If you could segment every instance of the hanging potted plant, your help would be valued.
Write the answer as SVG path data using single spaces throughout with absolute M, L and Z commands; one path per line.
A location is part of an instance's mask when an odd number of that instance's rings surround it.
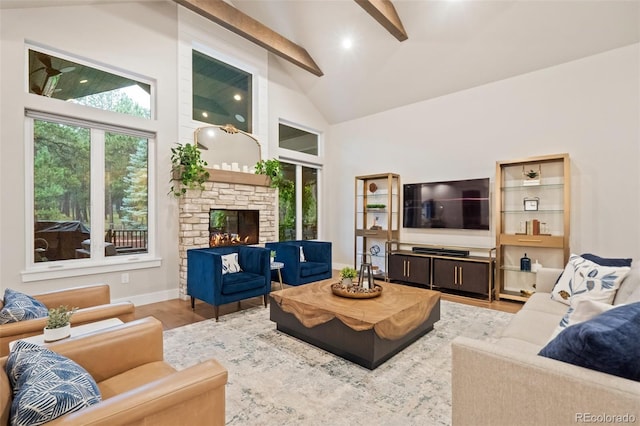
M 176 147 L 171 148 L 172 174 L 172 182 L 179 183 L 171 186 L 170 191 L 174 196 L 179 197 L 185 194 L 188 189 L 204 189 L 204 183 L 209 177 L 209 172 L 206 170 L 207 162 L 202 160 L 200 151 L 196 145 L 188 144 L 183 145 L 178 143 Z
M 271 187 L 279 188 L 286 182 L 285 180 L 280 161 L 276 159 L 269 159 L 267 160 L 261 160 L 256 163 L 255 168 L 255 174 L 260 174 L 265 175 L 269 177 L 271 181 Z
M 43 331 L 44 333 L 44 342 L 52 342 L 66 338 L 70 336 L 70 317 L 79 309 L 76 307 L 70 309 L 66 306 L 59 306 L 61 307 L 49 309 L 47 323 Z

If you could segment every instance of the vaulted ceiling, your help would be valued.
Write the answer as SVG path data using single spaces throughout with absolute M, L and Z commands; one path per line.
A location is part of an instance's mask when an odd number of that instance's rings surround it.
M 352 0 L 327 1 L 323 0 L 292 1 L 288 0 L 235 0 L 234 4 L 237 8 L 305 48 L 325 74 L 317 77 L 277 57 L 272 58 L 283 66 L 330 123 L 337 123 L 549 67 L 638 42 L 640 38 L 640 1 L 544 0 L 511 1 L 457 0 L 392 0 L 408 36 L 407 40 L 400 42 Z M 342 47 L 343 37 L 351 37 L 353 45 L 349 50 Z
M 366 9 L 367 5 L 385 3 L 381 0 L 230 0 L 229 4 L 306 50 L 321 72 L 321 77 L 275 54 L 270 54 L 270 64 L 284 69 L 330 123 L 338 123 L 560 64 L 638 42 L 640 38 L 640 2 L 611 0 L 392 0 L 393 5 L 407 37 L 403 42 L 389 25 Z M 15 7 L 116 2 L 118 0 L 0 0 L 0 7 Z M 343 48 L 344 38 L 351 38 L 351 48 Z

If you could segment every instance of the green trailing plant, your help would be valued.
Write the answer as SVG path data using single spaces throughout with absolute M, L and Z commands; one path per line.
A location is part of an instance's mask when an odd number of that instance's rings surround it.
M 261 160 L 256 163 L 255 168 L 255 174 L 260 174 L 268 176 L 271 180 L 271 187 L 277 188 L 281 188 L 286 181 L 284 178 L 282 167 L 280 161 L 276 159 L 270 159 L 266 160 Z
M 176 147 L 171 148 L 172 176 L 179 176 L 171 181 L 179 183 L 171 186 L 170 193 L 177 197 L 184 195 L 188 189 L 204 189 L 204 183 L 209 177 L 209 172 L 206 170 L 207 162 L 202 160 L 200 151 L 196 145 L 188 144 L 183 145 L 178 143 Z
M 352 279 L 356 277 L 357 276 L 357 272 L 354 268 L 350 267 L 344 267 L 340 272 L 341 279 L 342 278 L 350 278 Z
M 79 309 L 76 307 L 70 308 L 62 305 L 57 308 L 53 308 L 49 309 L 48 313 L 48 317 L 46 327 L 48 329 L 54 329 L 63 327 L 69 324 L 71 316 Z
M 386 208 L 386 204 L 367 204 L 366 207 L 370 209 L 382 209 Z

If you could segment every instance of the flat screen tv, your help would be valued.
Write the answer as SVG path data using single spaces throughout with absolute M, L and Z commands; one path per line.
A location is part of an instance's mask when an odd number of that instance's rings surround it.
M 489 230 L 490 215 L 489 206 L 489 178 L 474 179 L 410 184 L 403 184 L 404 201 L 403 208 L 403 227 L 408 228 L 441 228 L 456 229 Z

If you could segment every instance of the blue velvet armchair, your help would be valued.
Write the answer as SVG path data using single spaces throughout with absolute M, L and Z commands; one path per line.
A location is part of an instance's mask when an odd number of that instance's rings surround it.
M 283 262 L 284 266 L 281 271 L 283 281 L 289 285 L 297 286 L 311 282 L 332 278 L 332 242 L 304 240 L 289 241 L 266 243 L 265 246 L 268 250 L 276 250 L 276 255 L 275 260 L 279 262 Z M 304 254 L 305 261 L 301 261 L 300 252 L 300 246 Z
M 251 246 L 234 246 L 226 247 L 194 249 L 187 250 L 187 293 L 191 298 L 191 308 L 195 309 L 195 298 L 204 301 L 214 306 L 215 318 L 218 319 L 220 305 L 262 295 L 265 308 L 267 304 L 267 297 L 271 290 L 270 251 L 264 248 Z M 222 255 L 238 253 L 238 262 L 241 268 L 240 272 L 223 274 Z

